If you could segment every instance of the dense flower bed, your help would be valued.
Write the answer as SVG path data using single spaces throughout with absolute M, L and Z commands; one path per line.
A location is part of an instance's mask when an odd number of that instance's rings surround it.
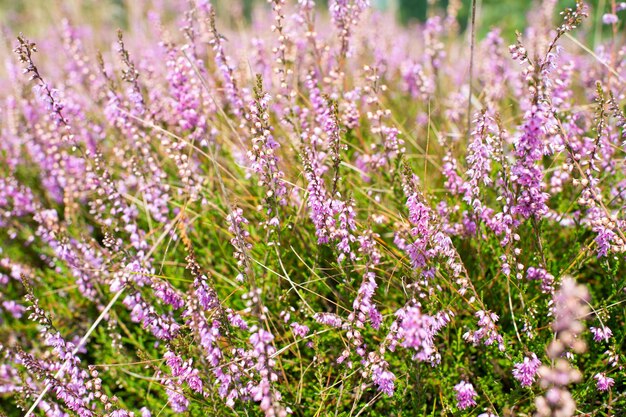
M 514 416 L 626 415 L 624 379 L 626 204 L 626 49 L 622 32 L 626 3 L 610 2 L 599 28 L 586 19 L 590 9 L 581 1 L 561 12 L 554 1 L 539 2 L 529 16 L 529 25 L 517 38 L 494 27 L 483 40 L 459 28 L 457 0 L 422 24 L 403 27 L 362 0 L 330 0 L 326 10 L 311 0 L 272 0 L 256 8 L 247 26 L 236 1 L 217 9 L 207 0 L 171 2 L 138 1 L 127 28 L 116 33 L 103 16 L 71 13 L 54 3 L 67 18 L 39 29 L 44 35 L 10 34 L 0 92 L 0 407 L 7 416 L 158 416 L 162 415 L 371 416 L 447 415 Z

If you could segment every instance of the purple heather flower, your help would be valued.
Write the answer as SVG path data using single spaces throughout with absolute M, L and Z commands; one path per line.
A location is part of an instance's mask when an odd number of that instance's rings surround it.
M 407 66 L 402 67 L 401 69 L 406 88 L 413 98 L 418 98 L 424 102 L 428 102 L 428 99 L 435 93 L 436 87 L 436 81 L 432 75 L 426 73 L 423 66 L 418 63 L 412 63 Z
M 241 97 L 241 93 L 238 88 L 233 67 L 230 62 L 230 57 L 226 55 L 222 42 L 222 36 L 217 32 L 214 21 L 211 28 L 212 34 L 212 38 L 209 42 L 213 47 L 215 54 L 215 61 L 223 80 L 225 97 L 232 108 L 233 114 L 240 117 L 244 110 L 244 105 Z M 210 16 L 214 13 L 211 3 L 207 1 L 201 9 Z
M 462 381 L 456 385 L 455 384 L 454 390 L 456 391 L 457 407 L 462 410 L 471 407 L 475 406 L 477 404 L 475 400 L 478 394 L 476 392 L 472 384 L 465 381 Z
M 597 381 L 596 386 L 598 390 L 603 392 L 608 390 L 613 386 L 615 382 L 613 378 L 607 377 L 605 373 L 596 373 L 598 374 L 594 375 L 594 379 Z
M 341 55 L 345 56 L 349 54 L 349 41 L 353 28 L 352 28 L 358 21 L 360 16 L 369 6 L 369 0 L 331 0 L 328 6 L 331 18 L 339 34 L 339 37 L 341 41 Z
M 375 282 L 376 274 L 372 271 L 366 271 L 363 277 L 363 281 L 358 291 L 353 304 L 353 308 L 357 316 L 357 320 L 361 324 L 365 322 L 365 317 L 373 313 L 377 317 L 377 310 L 372 300 L 374 294 L 377 287 L 376 280 Z
M 394 381 L 396 378 L 394 374 L 380 366 L 379 366 L 374 369 L 372 376 L 373 383 L 378 387 L 378 390 L 384 393 L 389 397 L 393 396 L 395 389 Z
M 496 324 L 499 318 L 495 313 L 482 310 L 480 310 L 474 314 L 479 318 L 478 323 L 479 329 L 475 331 L 468 331 L 462 336 L 466 340 L 471 341 L 474 345 L 478 345 L 482 341 L 487 346 L 491 345 L 495 342 L 497 342 L 499 351 L 504 351 L 505 349 L 503 338 L 497 331 Z
M 292 329 L 292 331 L 295 335 L 303 338 L 304 337 L 309 333 L 309 329 L 306 325 L 302 325 L 296 322 L 292 322 L 290 326 Z
M 520 382 L 523 387 L 527 387 L 531 385 L 535 380 L 536 375 L 538 370 L 541 365 L 541 361 L 537 357 L 535 353 L 531 353 L 531 355 L 525 357 L 522 363 L 517 363 L 514 365 L 513 374 L 514 378 Z
M 583 285 L 578 285 L 571 277 L 563 280 L 561 287 L 558 292 L 553 295 L 553 310 L 554 320 L 552 327 L 555 332 L 562 332 L 571 333 L 576 335 L 582 332 L 584 325 L 580 322 L 587 316 L 589 309 L 588 304 L 590 299 L 589 290 Z
M 589 329 L 593 334 L 593 340 L 597 342 L 601 342 L 603 340 L 607 343 L 612 336 L 613 335 L 611 329 L 605 326 L 601 327 L 603 328 L 590 327 Z
M 318 323 L 326 325 L 337 328 L 341 328 L 343 323 L 340 317 L 332 313 L 315 313 L 314 318 Z
M 173 384 L 180 387 L 185 381 L 192 390 L 198 393 L 203 393 L 203 382 L 198 376 L 199 370 L 192 367 L 192 358 L 184 362 L 182 358 L 171 351 L 167 351 L 164 356 L 166 363 L 171 368 L 171 373 L 174 378 Z
M 3 301 L 2 304 L 2 308 L 7 312 L 11 314 L 14 318 L 19 319 L 21 318 L 23 314 L 26 310 L 26 308 L 12 300 L 7 300 L 9 301 Z
M 483 112 L 474 120 L 474 130 L 472 133 L 472 140 L 468 147 L 466 160 L 469 169 L 466 174 L 468 178 L 464 186 L 465 190 L 464 201 L 473 206 L 479 214 L 482 210 L 482 204 L 477 199 L 479 195 L 481 185 L 489 186 L 492 181 L 490 177 L 491 169 L 491 163 L 494 152 L 493 141 L 493 136 L 496 131 L 495 123 L 492 117 Z
M 609 13 L 607 13 L 602 16 L 602 20 L 603 24 L 607 25 L 611 25 L 615 24 L 619 22 L 619 19 L 617 15 Z
M 398 332 L 399 339 L 402 340 L 402 346 L 409 348 L 413 348 L 416 352 L 414 358 L 420 361 L 428 361 L 435 352 L 433 337 L 436 331 L 437 323 L 433 317 L 421 313 L 420 308 L 416 307 L 407 307 L 398 311 L 396 314 L 400 320 L 400 324 Z
M 246 227 L 250 222 L 244 217 L 242 208 L 235 207 L 226 218 L 229 226 L 228 231 L 232 233 L 233 237 L 230 241 L 235 250 L 234 252 L 234 256 L 237 261 L 238 266 L 243 267 L 246 261 L 246 252 L 250 250 L 253 246 L 246 240 L 250 235 Z
M 131 417 L 131 415 L 128 411 L 120 409 L 114 411 L 109 414 L 109 417 Z
M 350 244 L 357 240 L 353 233 L 356 228 L 354 201 L 344 201 L 339 198 L 331 198 L 323 180 L 314 166 L 316 163 L 313 150 L 307 147 L 303 155 L 305 162 L 305 176 L 308 181 L 308 199 L 309 215 L 315 226 L 318 243 L 322 244 L 334 242 L 339 253 L 337 262 L 341 262 L 347 257 L 354 260 L 355 256 Z
M 277 205 L 286 205 L 287 186 L 283 179 L 284 174 L 279 166 L 278 149 L 281 145 L 274 138 L 270 124 L 269 104 L 272 96 L 257 89 L 255 98 L 249 102 L 249 111 L 246 115 L 250 132 L 252 136 L 250 148 L 247 153 L 250 168 L 258 177 L 258 185 L 263 187 L 268 210 L 268 221 L 275 226 L 278 221 Z
M 369 314 L 370 322 L 373 328 L 377 330 L 379 329 L 383 319 L 382 315 L 374 305 L 372 305 L 369 311 Z
M 525 116 L 525 121 L 520 134 L 515 143 L 515 147 L 517 160 L 511 171 L 513 181 L 518 185 L 521 192 L 516 205 L 512 210 L 514 214 L 519 214 L 525 218 L 533 217 L 540 218 L 546 214 L 548 210 L 546 203 L 549 196 L 544 192 L 543 171 L 539 163 L 544 153 L 544 139 L 551 124 L 550 110 L 545 102 L 532 106 Z
M 528 280 L 537 280 L 541 281 L 541 288 L 544 293 L 551 293 L 553 289 L 554 285 L 554 276 L 548 272 L 544 269 L 539 267 L 528 267 L 526 271 L 526 276 Z
M 161 280 L 154 280 L 152 283 L 152 287 L 154 291 L 155 296 L 162 300 L 165 303 L 172 306 L 176 310 L 182 308 L 184 305 L 184 301 L 181 296 L 178 292 L 169 282 Z
M 445 179 L 445 185 L 448 191 L 454 195 L 461 194 L 463 189 L 466 187 L 464 181 L 459 174 L 458 163 L 457 159 L 453 156 L 451 152 L 447 152 L 443 158 L 442 173 Z
M 169 404 L 172 410 L 177 413 L 183 413 L 188 410 L 189 402 L 183 394 L 178 392 L 179 388 L 171 381 L 165 381 L 166 393 L 169 399 Z
M 228 320 L 231 325 L 239 328 L 243 330 L 247 330 L 248 329 L 248 325 L 244 319 L 238 314 L 231 311 L 228 311 Z
M 194 391 L 198 393 L 202 393 L 203 391 L 203 385 L 202 381 L 195 373 L 198 369 L 194 369 L 195 372 L 190 375 L 186 376 L 186 381 L 190 388 Z
M 281 416 L 285 416 L 285 409 L 280 405 L 281 393 L 271 388 L 272 384 L 278 380 L 278 375 L 273 371 L 276 361 L 273 357 L 276 351 L 272 343 L 274 336 L 270 333 L 262 329 L 250 336 L 249 341 L 253 345 L 253 349 L 244 353 L 244 356 L 249 358 L 251 365 L 258 371 L 261 378 L 258 382 L 250 382 L 247 388 L 252 398 L 255 402 L 259 402 L 260 407 L 267 417 Z

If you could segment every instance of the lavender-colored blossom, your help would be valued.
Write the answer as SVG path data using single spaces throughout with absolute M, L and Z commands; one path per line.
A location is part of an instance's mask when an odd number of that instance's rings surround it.
M 536 354 L 532 353 L 530 355 L 525 357 L 522 363 L 517 363 L 514 365 L 513 374 L 514 378 L 520 382 L 523 387 L 527 387 L 532 385 L 535 380 L 536 376 L 538 370 L 541 365 L 541 361 L 537 358 Z
M 613 386 L 615 382 L 613 378 L 609 377 L 607 377 L 605 373 L 598 373 L 594 375 L 594 379 L 598 382 L 596 384 L 597 390 L 602 392 L 610 390 L 612 386 Z
M 474 122 L 474 130 L 472 133 L 472 141 L 468 146 L 468 150 L 466 159 L 468 167 L 467 174 L 468 179 L 464 186 L 465 191 L 464 196 L 464 200 L 471 205 L 478 213 L 482 212 L 482 203 L 478 200 L 481 186 L 489 186 L 492 182 L 490 177 L 491 169 L 491 164 L 494 153 L 493 136 L 496 132 L 493 119 L 485 111 L 478 116 Z
M 421 312 L 419 307 L 409 307 L 399 310 L 396 314 L 400 320 L 398 332 L 398 337 L 402 342 L 402 347 L 410 348 L 415 350 L 414 359 L 421 361 L 426 361 L 431 360 L 432 356 L 435 352 L 434 342 L 433 338 L 437 330 L 437 323 L 434 318 Z
M 248 353 L 255 369 L 259 372 L 260 380 L 258 383 L 250 383 L 248 389 L 253 400 L 259 403 L 261 409 L 267 417 L 280 416 L 286 415 L 286 410 L 280 403 L 281 397 L 280 393 L 271 386 L 278 380 L 278 375 L 273 371 L 276 362 L 273 357 L 276 351 L 272 343 L 274 336 L 270 333 L 262 329 L 260 329 L 251 335 L 249 340 L 253 347 Z
M 209 129 L 203 104 L 208 101 L 204 95 L 202 86 L 195 71 L 203 67 L 195 55 L 194 48 L 188 44 L 178 49 L 170 46 L 167 51 L 168 60 L 166 62 L 167 70 L 167 77 L 170 87 L 170 91 L 173 101 L 173 114 L 180 129 L 191 132 L 189 137 L 202 143 L 206 141 L 205 137 Z M 182 146 L 172 143 L 169 147 L 169 153 L 178 163 L 178 168 L 184 182 L 192 182 L 188 175 L 189 161 L 181 152 L 174 152 L 174 149 L 181 150 Z M 169 140 L 164 144 L 170 144 Z
M 265 199 L 268 205 L 268 221 L 270 225 L 278 221 L 277 206 L 286 204 L 287 187 L 283 179 L 284 174 L 279 165 L 279 159 L 277 155 L 277 151 L 280 145 L 275 139 L 272 133 L 272 128 L 269 124 L 269 104 L 271 99 L 270 95 L 261 91 L 261 86 L 256 86 L 256 96 L 249 104 L 249 111 L 246 115 L 252 137 L 251 146 L 247 153 L 251 169 L 258 177 L 258 185 L 263 187 Z
M 215 56 L 215 62 L 222 77 L 225 95 L 226 100 L 230 105 L 234 114 L 239 117 L 245 113 L 244 104 L 241 93 L 237 85 L 235 70 L 232 65 L 230 57 L 226 53 L 224 48 L 222 35 L 217 31 L 215 19 L 215 11 L 210 1 L 202 1 L 200 5 L 200 9 L 209 20 L 212 38 L 210 39 L 209 44 L 212 45 Z
M 360 16 L 369 6 L 369 0 L 331 0 L 328 7 L 333 22 L 339 34 L 340 41 L 341 45 L 340 56 L 345 58 L 349 53 L 349 41 L 352 33 L 353 27 L 358 21 Z
M 569 337 L 579 334 L 584 327 L 581 320 L 585 318 L 589 310 L 588 304 L 590 297 L 589 293 L 586 287 L 579 285 L 570 277 L 562 281 L 559 291 L 553 297 L 554 321 L 552 325 L 554 332 L 560 332 L 567 333 L 567 338 L 569 343 L 574 343 L 574 337 Z
M 609 328 L 605 326 L 600 327 L 602 328 L 591 327 L 588 329 L 592 332 L 594 341 L 599 342 L 603 341 L 608 342 L 610 338 L 611 338 L 613 334 L 610 328 Z
M 169 401 L 169 405 L 174 412 L 179 413 L 183 413 L 188 410 L 189 405 L 189 401 L 183 394 L 179 392 L 177 388 L 172 381 L 165 381 L 166 393 L 168 397 Z
M 367 268 L 363 275 L 363 279 L 353 302 L 353 306 L 355 322 L 356 327 L 363 328 L 368 316 L 373 328 L 378 329 L 382 320 L 382 315 L 381 315 L 372 299 L 378 286 L 376 282 L 376 274 L 372 271 L 380 262 L 381 254 L 376 245 L 375 237 L 379 236 L 370 230 L 358 238 L 360 246 L 358 251 L 367 258 Z
M 573 367 L 568 360 L 571 356 L 570 350 L 577 353 L 585 352 L 586 344 L 578 338 L 584 327 L 582 320 L 586 317 L 589 310 L 589 293 L 585 285 L 578 285 L 571 277 L 565 277 L 562 282 L 560 287 L 552 299 L 554 320 L 551 327 L 556 333 L 556 337 L 548 346 L 547 353 L 553 363 L 551 367 L 544 365 L 540 366 L 538 373 L 541 387 L 547 390 L 544 395 L 537 397 L 535 401 L 538 417 L 548 417 L 557 414 L 566 417 L 573 416 L 577 405 L 567 388 L 569 384 L 579 382 L 582 378 L 581 372 Z
M 26 308 L 20 304 L 12 300 L 2 301 L 2 308 L 16 319 L 20 319 L 23 315 L 23 314 L 26 310 Z
M 472 384 L 465 381 L 462 381 L 455 385 L 454 390 L 456 391 L 457 407 L 462 410 L 471 407 L 475 406 L 477 404 L 475 399 L 478 395 L 475 390 Z
M 393 396 L 395 390 L 395 386 L 394 381 L 396 378 L 394 374 L 385 369 L 381 367 L 377 367 L 373 372 L 372 377 L 373 382 L 378 388 L 378 390 L 384 393 L 389 397 Z
M 412 97 L 418 98 L 426 103 L 435 92 L 436 85 L 435 80 L 431 75 L 427 74 L 423 66 L 417 63 L 413 63 L 401 68 L 403 79 L 406 85 L 406 88 Z
M 537 280 L 541 282 L 541 288 L 544 293 L 551 293 L 554 287 L 554 276 L 548 272 L 544 269 L 539 267 L 528 267 L 526 270 L 526 275 L 527 279 L 532 280 Z
M 343 323 L 340 317 L 332 313 L 315 313 L 314 318 L 318 323 L 326 325 L 337 328 L 341 328 Z
M 302 338 L 304 337 L 309 333 L 309 329 L 306 325 L 302 325 L 298 323 L 294 322 L 289 326 L 291 327 L 294 334 Z
M 517 200 L 517 204 L 513 208 L 513 214 L 519 214 L 525 218 L 533 217 L 540 218 L 546 214 L 548 209 L 546 203 L 549 195 L 544 192 L 543 173 L 539 163 L 544 154 L 545 136 L 552 122 L 549 109 L 545 103 L 539 103 L 532 106 L 530 110 L 525 114 L 525 122 L 515 142 L 516 155 L 517 159 L 515 165 L 511 168 L 512 179 L 518 186 L 520 190 L 520 195 Z
M 352 260 L 356 257 L 350 245 L 357 239 L 352 232 L 356 229 L 354 201 L 343 201 L 338 194 L 332 199 L 323 180 L 313 166 L 312 150 L 307 150 L 303 156 L 308 166 L 305 171 L 305 176 L 308 181 L 308 199 L 309 215 L 316 228 L 317 243 L 323 244 L 334 242 L 339 253 L 337 262 L 341 262 L 347 257 Z
M 246 266 L 247 259 L 246 254 L 253 246 L 246 240 L 250 235 L 246 227 L 250 222 L 244 217 L 242 208 L 236 207 L 227 215 L 226 219 L 229 225 L 228 231 L 232 233 L 233 237 L 230 241 L 235 251 L 234 256 L 239 266 L 242 267 Z
M 469 377 L 483 378 L 484 349 L 469 344 L 504 347 L 504 339 L 512 341 L 506 354 L 490 348 L 488 355 L 511 368 L 513 379 L 536 393 L 536 417 L 572 417 L 593 380 L 599 392 L 611 391 L 624 362 L 608 323 L 620 323 L 612 311 L 593 310 L 589 290 L 554 272 L 572 268 L 611 300 L 616 299 L 612 281 L 587 277 L 600 266 L 613 270 L 626 250 L 626 185 L 623 153 L 626 142 L 621 36 L 598 39 L 592 56 L 577 48 L 561 48 L 560 37 L 579 24 L 586 11 L 582 1 L 563 12 L 564 24 L 551 27 L 558 0 L 548 0 L 531 12 L 527 28 L 510 53 L 523 67 L 520 73 L 505 53 L 500 29 L 493 29 L 470 55 L 462 45 L 457 19 L 463 0 L 449 0 L 445 17 L 431 13 L 424 24 L 404 29 L 385 11 L 368 12 L 369 0 L 329 0 L 327 13 L 321 13 L 313 0 L 269 0 L 269 8 L 255 8 L 247 25 L 241 2 L 223 2 L 219 9 L 230 16 L 223 26 L 210 0 L 168 1 L 146 2 L 147 20 L 131 19 L 131 30 L 95 61 L 89 48 L 101 48 L 109 37 L 94 31 L 107 26 L 81 24 L 82 11 L 72 9 L 77 26 L 60 19 L 60 37 L 41 26 L 42 66 L 35 65 L 36 45 L 19 35 L 16 59 L 6 58 L 0 90 L 0 332 L 0 397 L 33 407 L 26 415 L 151 417 L 151 410 L 126 411 L 126 404 L 143 405 L 133 378 L 122 378 L 106 359 L 135 364 L 155 381 L 150 407 L 160 398 L 175 413 L 190 413 L 198 400 L 210 409 L 285 417 L 318 373 L 332 377 L 324 384 L 338 386 L 336 366 L 358 385 L 356 393 L 345 391 L 333 406 L 338 414 L 383 396 L 394 397 L 403 356 L 434 366 L 450 363 L 449 337 L 439 336 L 455 314 L 477 322 L 464 331 L 460 353 L 472 353 L 454 371 L 462 379 L 444 398 L 455 396 L 460 415 L 480 401 Z M 590 338 L 608 346 L 576 358 L 587 349 L 583 323 L 599 311 Z M 517 294 L 508 307 L 486 305 L 505 282 Z M 619 30 L 625 3 L 615 2 L 599 22 Z M 529 389 L 508 392 L 520 411 L 533 412 Z M 516 340 L 548 341 L 545 363 Z M 595 250 L 598 257 L 570 257 L 567 245 Z M 571 386 L 584 379 L 579 364 L 598 373 L 583 386 Z M 420 379 L 429 384 L 437 374 L 420 364 Z M 313 371 L 296 376 L 302 358 L 310 358 Z M 474 413 L 495 417 L 498 401 Z M 46 314 L 59 298 L 69 307 Z M 468 99 L 484 109 L 468 116 Z M 135 339 L 150 349 L 132 352 Z M 220 258 L 231 249 L 237 264 Z M 487 385 L 484 399 L 499 399 Z M 468 78 L 469 59 L 474 63 L 473 81 Z
M 619 19 L 617 15 L 609 13 L 607 13 L 602 16 L 602 20 L 603 24 L 607 25 L 611 25 L 615 24 L 619 22 Z
M 474 314 L 479 318 L 478 323 L 479 329 L 475 331 L 468 331 L 462 336 L 466 340 L 471 341 L 474 345 L 478 345 L 481 341 L 488 346 L 497 343 L 499 351 L 504 351 L 505 349 L 503 338 L 497 331 L 496 324 L 499 318 L 495 313 L 482 310 L 480 310 Z

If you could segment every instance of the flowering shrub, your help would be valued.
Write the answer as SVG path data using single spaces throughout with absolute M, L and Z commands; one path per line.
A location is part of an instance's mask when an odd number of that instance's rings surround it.
M 485 38 L 467 41 L 457 25 L 458 0 L 420 25 L 403 27 L 364 0 L 330 0 L 327 9 L 311 0 L 272 0 L 255 8 L 251 24 L 244 24 L 238 1 L 217 7 L 208 0 L 162 2 L 134 1 L 127 27 L 116 33 L 104 11 L 89 16 L 54 4 L 63 21 L 41 26 L 39 36 L 16 32 L 8 44 L 0 92 L 0 408 L 5 415 L 146 417 L 163 415 L 372 416 L 442 415 L 519 416 L 626 415 L 624 383 L 626 204 L 626 48 L 622 31 L 626 5 L 612 1 L 608 10 L 591 10 L 581 1 L 562 11 L 550 0 L 532 9 L 528 27 L 516 38 L 494 27 Z

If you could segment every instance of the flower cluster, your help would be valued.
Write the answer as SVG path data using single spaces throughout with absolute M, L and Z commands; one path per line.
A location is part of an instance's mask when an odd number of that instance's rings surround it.
M 579 370 L 575 369 L 562 354 L 570 352 L 581 353 L 585 351 L 587 345 L 578 337 L 584 328 L 583 321 L 588 313 L 589 292 L 585 286 L 577 284 L 572 278 L 566 277 L 552 300 L 554 320 L 552 326 L 557 338 L 551 342 L 547 349 L 548 356 L 555 362 L 553 366 L 542 365 L 538 371 L 542 388 L 547 389 L 545 395 L 536 398 L 537 416 L 573 416 L 576 409 L 576 404 L 566 386 L 580 381 L 582 376 Z
M 462 381 L 453 387 L 456 393 L 457 407 L 462 410 L 471 407 L 475 406 L 477 404 L 475 399 L 478 395 L 475 390 L 472 384 L 465 381 Z
M 513 371 L 513 375 L 520 383 L 524 387 L 530 386 L 535 382 L 536 376 L 538 370 L 541 365 L 541 361 L 538 359 L 536 354 L 532 353 L 528 356 L 524 357 L 523 362 L 515 364 Z
M 512 414 L 544 416 L 615 415 L 626 408 L 622 355 L 626 225 L 626 151 L 624 3 L 597 1 L 592 12 L 579 0 L 555 22 L 559 1 L 517 2 L 529 10 L 524 29 L 505 19 L 491 29 L 492 5 L 473 8 L 469 26 L 462 24 L 463 1 L 429 1 L 424 20 L 399 24 L 384 2 L 363 0 L 293 1 L 144 0 L 108 3 L 91 9 L 50 2 L 45 13 L 38 2 L 4 2 L 0 20 L 9 48 L 0 79 L 0 402 L 7 417 L 202 415 L 428 415 L 472 413 L 484 417 Z M 513 46 L 505 47 L 516 28 L 520 31 Z M 588 13 L 597 17 L 578 31 Z M 35 43 L 19 32 L 37 35 Z

